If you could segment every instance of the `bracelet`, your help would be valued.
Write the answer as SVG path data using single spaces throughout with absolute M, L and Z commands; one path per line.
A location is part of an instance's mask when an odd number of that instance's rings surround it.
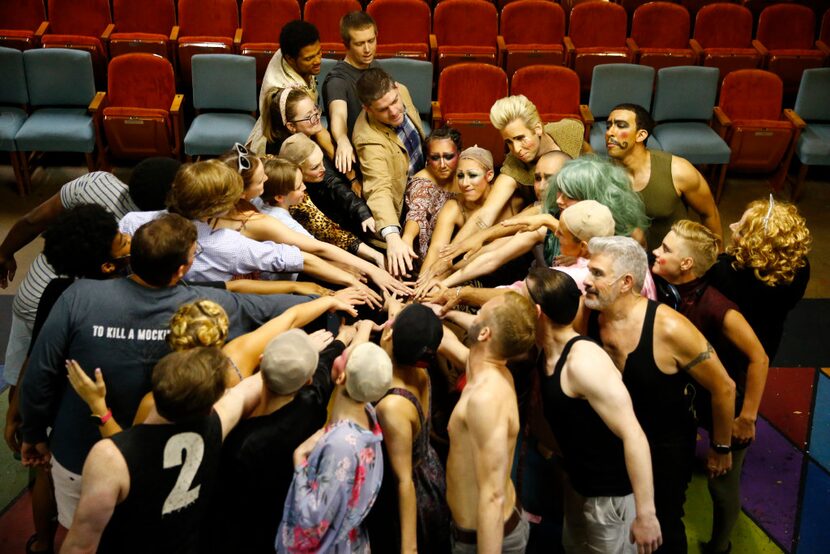
M 99 426 L 105 425 L 112 417 L 112 410 L 108 409 L 106 413 L 102 415 L 91 414 L 91 417 L 96 420 Z
M 718 454 L 727 454 L 731 452 L 731 445 L 725 444 L 720 444 L 713 442 L 715 441 L 710 441 L 710 447 Z

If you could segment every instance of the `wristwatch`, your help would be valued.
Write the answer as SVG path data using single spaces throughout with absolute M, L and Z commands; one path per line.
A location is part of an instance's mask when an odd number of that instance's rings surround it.
M 713 442 L 715 441 L 710 441 L 710 447 L 718 454 L 727 454 L 731 452 L 731 445 L 720 444 Z
M 106 413 L 102 415 L 92 414 L 90 416 L 98 424 L 96 425 L 102 426 L 106 424 L 112 417 L 112 410 L 108 409 Z

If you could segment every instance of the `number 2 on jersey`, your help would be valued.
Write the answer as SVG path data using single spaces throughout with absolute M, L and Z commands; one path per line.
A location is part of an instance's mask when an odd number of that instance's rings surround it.
M 199 434 L 191 432 L 175 434 L 167 441 L 164 451 L 163 468 L 168 469 L 181 465 L 182 469 L 173 488 L 163 504 L 162 511 L 162 516 L 186 507 L 198 499 L 200 489 L 200 485 L 190 490 L 191 484 L 200 466 L 204 453 L 204 441 Z

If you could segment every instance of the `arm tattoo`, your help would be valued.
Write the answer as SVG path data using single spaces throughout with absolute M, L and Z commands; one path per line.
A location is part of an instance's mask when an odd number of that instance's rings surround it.
M 680 369 L 685 372 L 688 372 L 692 369 L 697 365 L 709 359 L 714 351 L 713 347 L 707 342 L 707 350 L 698 354 L 696 357 L 687 364 L 680 366 Z

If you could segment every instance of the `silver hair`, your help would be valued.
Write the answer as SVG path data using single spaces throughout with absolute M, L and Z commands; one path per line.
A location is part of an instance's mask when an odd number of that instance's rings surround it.
M 591 256 L 603 254 L 611 258 L 615 278 L 629 273 L 633 277 L 635 291 L 639 293 L 643 286 L 648 268 L 648 262 L 646 252 L 640 244 L 631 237 L 617 236 L 609 237 L 593 237 L 588 244 L 588 249 Z

